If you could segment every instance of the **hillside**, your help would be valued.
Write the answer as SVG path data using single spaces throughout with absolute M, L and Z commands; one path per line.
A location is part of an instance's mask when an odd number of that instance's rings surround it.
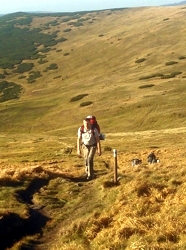
M 88 12 L 40 14 L 16 13 L 0 17 L 0 36 L 2 48 L 0 52 L 0 181 L 0 250 L 100 250 L 104 249 L 127 250 L 181 250 L 186 248 L 185 183 L 186 104 L 185 100 L 186 94 L 185 14 L 186 10 L 184 6 L 118 9 Z M 76 136 L 83 117 L 89 114 L 95 114 L 103 131 L 106 135 L 106 140 L 101 142 L 103 154 L 95 157 L 95 179 L 89 182 L 85 179 L 83 159 L 76 156 Z M 117 149 L 118 154 L 117 161 L 118 179 L 114 182 L 114 164 L 113 149 Z M 147 157 L 152 150 L 161 162 L 148 164 Z M 143 163 L 132 167 L 132 159 L 140 159 Z
M 39 29 L 42 34 L 52 35 L 51 42 L 53 42 L 52 46 L 41 43 L 38 48 L 39 53 L 36 60 L 23 59 L 21 65 L 25 63 L 32 63 L 33 67 L 25 72 L 19 68 L 19 64 L 13 69 L 2 69 L 1 74 L 7 73 L 3 81 L 13 82 L 22 86 L 23 90 L 19 100 L 14 101 L 2 102 L 0 108 L 1 130 L 15 132 L 51 132 L 57 134 L 73 134 L 76 129 L 76 122 L 80 123 L 85 114 L 92 113 L 99 117 L 102 126 L 107 134 L 113 125 L 120 132 L 185 126 L 185 83 L 185 67 L 184 38 L 185 32 L 184 25 L 185 7 L 160 7 L 158 8 L 142 8 L 105 11 L 86 13 L 81 16 L 77 15 L 68 17 L 38 16 L 34 17 L 28 25 L 17 23 L 16 27 L 34 30 Z M 83 99 L 75 102 L 70 102 L 72 97 L 87 94 Z M 86 105 L 87 100 L 93 103 L 91 105 L 80 107 L 81 102 Z M 130 121 L 135 115 L 135 123 Z M 66 41 L 58 42 L 65 37 Z

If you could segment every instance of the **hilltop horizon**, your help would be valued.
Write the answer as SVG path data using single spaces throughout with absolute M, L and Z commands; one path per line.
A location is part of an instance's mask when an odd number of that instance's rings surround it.
M 143 0 L 137 4 L 137 3 L 130 0 L 125 2 L 125 6 L 121 0 L 117 0 L 112 3 L 112 2 L 106 0 L 103 2 L 98 2 L 94 1 L 94 3 L 88 1 L 84 2 L 78 2 L 78 4 L 74 3 L 75 2 L 70 3 L 70 1 L 61 3 L 59 0 L 54 0 L 56 1 L 48 2 L 43 2 L 33 1 L 29 3 L 25 3 L 21 1 L 16 1 L 16 4 L 6 2 L 3 6 L 4 11 L 2 9 L 0 15 L 4 15 L 9 14 L 20 12 L 33 13 L 55 13 L 59 12 L 61 13 L 70 12 L 91 11 L 95 11 L 111 9 L 124 8 L 144 7 L 157 6 L 172 6 L 181 5 L 185 4 L 185 1 L 179 2 L 181 1 L 171 0 L 167 3 L 167 0 L 165 2 L 158 0 L 154 0 L 149 3 L 149 1 L 145 0 Z

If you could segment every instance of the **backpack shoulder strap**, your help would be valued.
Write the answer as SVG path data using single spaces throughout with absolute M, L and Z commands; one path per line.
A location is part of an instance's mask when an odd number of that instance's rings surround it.
M 84 126 L 83 124 L 80 128 L 81 135 L 82 133 L 86 133 L 84 131 Z

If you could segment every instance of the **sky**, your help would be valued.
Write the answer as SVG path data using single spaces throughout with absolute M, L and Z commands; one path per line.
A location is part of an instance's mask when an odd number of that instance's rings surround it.
M 184 0 L 0 0 L 0 14 L 6 14 L 13 13 L 21 11 L 22 12 L 31 12 L 35 11 L 50 12 L 70 12 L 83 11 L 96 10 L 116 8 L 134 7 L 147 6 L 154 6 L 178 3 Z

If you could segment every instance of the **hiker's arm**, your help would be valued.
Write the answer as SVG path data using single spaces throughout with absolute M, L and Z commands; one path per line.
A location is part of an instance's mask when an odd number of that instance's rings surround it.
M 101 154 L 101 145 L 99 137 L 100 136 L 96 137 L 97 145 L 97 152 L 100 157 Z
M 97 145 L 97 152 L 100 157 L 101 153 L 101 145 L 98 131 L 96 128 L 94 132 L 95 132 L 96 143 Z
M 77 154 L 80 155 L 81 155 L 81 137 L 78 136 L 77 141 Z
M 80 127 L 78 130 L 77 146 L 77 153 L 80 157 L 81 153 L 81 147 L 82 137 Z

